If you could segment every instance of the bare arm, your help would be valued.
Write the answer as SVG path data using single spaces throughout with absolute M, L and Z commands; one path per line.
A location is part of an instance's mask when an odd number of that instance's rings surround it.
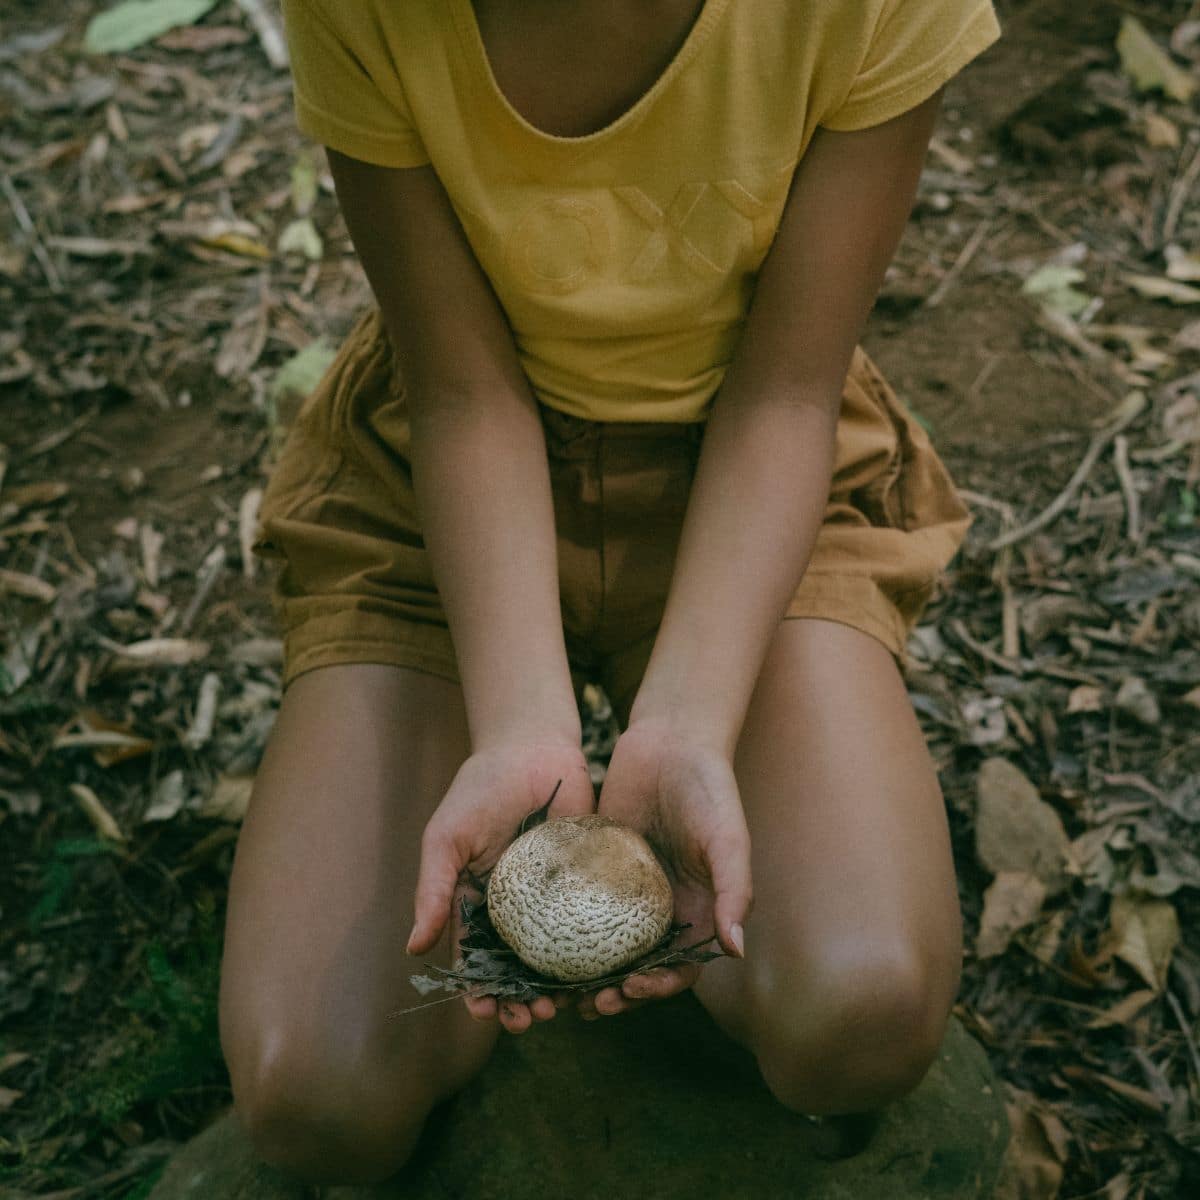
M 878 127 L 850 133 L 817 132 L 798 169 L 776 239 L 762 269 L 750 314 L 709 419 L 660 633 L 631 715 L 631 723 L 665 722 L 732 755 L 769 641 L 807 565 L 824 512 L 832 473 L 834 438 L 842 388 L 856 342 L 907 221 L 941 93 L 920 106 Z
M 379 305 L 404 375 L 411 421 L 414 482 L 425 539 L 458 657 L 474 750 L 499 742 L 557 734 L 578 745 L 579 726 L 566 657 L 559 602 L 553 511 L 544 433 L 502 309 L 469 246 L 432 166 L 398 169 L 368 165 L 329 150 L 329 159 L 344 217 Z
M 347 226 L 375 294 L 404 379 L 410 417 L 413 478 L 423 534 L 455 647 L 471 736 L 471 751 L 423 832 L 408 952 L 429 954 L 449 925 L 452 948 L 460 935 L 458 900 L 474 878 L 489 872 L 529 812 L 544 805 L 559 780 L 551 816 L 590 812 L 595 804 L 568 667 L 560 610 L 553 508 L 543 427 L 501 307 L 477 261 L 432 166 L 385 169 L 330 152 L 329 157 Z M 513 1033 L 554 1015 L 555 1006 L 547 996 L 525 1005 L 476 996 L 465 1001 L 476 1019 L 498 1019 Z

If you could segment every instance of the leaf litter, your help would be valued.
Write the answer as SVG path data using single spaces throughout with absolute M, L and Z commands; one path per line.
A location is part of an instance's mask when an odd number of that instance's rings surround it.
M 209 4 L 114 4 L 39 24 L 37 13 L 0 17 L 0 401 L 13 416 L 0 434 L 0 920 L 10 950 L 0 964 L 1 1184 L 28 1194 L 117 1195 L 230 1101 L 210 1004 L 193 1028 L 187 996 L 209 997 L 236 834 L 279 701 L 282 652 L 251 546 L 261 490 L 289 423 L 371 294 L 355 262 L 322 158 L 294 134 L 273 5 L 231 0 Z M 956 350 L 981 354 L 980 372 L 954 396 L 1050 413 L 1029 437 L 956 439 L 932 429 L 975 516 L 968 544 L 914 637 L 907 684 L 943 782 L 959 876 L 967 946 L 957 1011 L 1003 1077 L 1014 1134 L 1006 1198 L 1173 1200 L 1200 1190 L 1200 744 L 1200 323 L 1196 318 L 1200 253 L 1200 20 L 1166 0 L 1077 19 L 1065 0 L 1003 2 L 1007 42 L 1039 49 L 996 96 L 981 85 L 944 119 L 921 181 L 916 213 L 876 307 L 918 360 L 927 317 L 952 309 L 993 323 L 975 343 L 966 325 L 925 364 L 935 382 Z M 593 685 L 584 694 L 585 748 L 598 783 L 618 727 L 609 700 Z M 474 910 L 468 970 L 512 988 L 511 960 L 486 939 Z M 111 51 L 85 47 L 88 20 L 108 14 Z M 482 981 L 429 971 L 444 1000 Z M 1024 363 L 1054 385 L 1022 397 Z M 1090 424 L 1063 407 L 1071 396 L 1088 396 Z M 918 372 L 910 392 L 937 399 Z

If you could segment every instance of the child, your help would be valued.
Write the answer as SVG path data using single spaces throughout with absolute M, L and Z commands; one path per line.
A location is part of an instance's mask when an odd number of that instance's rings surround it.
M 295 424 L 264 499 L 259 550 L 281 560 L 275 600 L 285 633 L 287 689 L 241 834 L 231 884 L 219 1019 L 237 1109 L 261 1156 L 313 1181 L 362 1182 L 388 1177 L 409 1155 L 431 1106 L 460 1088 L 488 1057 L 500 1027 L 521 1034 L 567 1001 L 449 1003 L 389 1022 L 421 960 L 451 961 L 454 897 L 468 870 L 482 875 L 561 778 L 551 817 L 591 811 L 597 804 L 581 747 L 577 695 L 586 679 L 600 681 L 623 723 L 597 808 L 649 835 L 674 881 L 677 918 L 716 936 L 726 955 L 699 971 L 659 970 L 578 1000 L 583 1017 L 609 1016 L 690 986 L 721 1029 L 755 1054 L 772 1094 L 799 1113 L 868 1112 L 914 1087 L 937 1052 L 958 982 L 961 920 L 939 787 L 898 669 L 908 633 L 965 533 L 967 515 L 934 450 L 856 342 L 910 210 L 943 84 L 999 34 L 991 0 L 284 0 L 300 128 L 326 145 L 342 211 L 378 305 L 360 319 Z

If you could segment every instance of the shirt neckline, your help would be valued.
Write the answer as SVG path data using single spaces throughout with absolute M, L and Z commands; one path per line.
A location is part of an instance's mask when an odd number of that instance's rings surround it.
M 552 134 L 535 126 L 514 108 L 499 86 L 491 66 L 471 0 L 446 0 L 451 10 L 471 69 L 493 106 L 528 137 L 546 147 L 573 150 L 587 149 L 611 138 L 641 119 L 671 82 L 697 53 L 728 4 L 730 0 L 706 0 L 679 50 L 650 87 L 627 109 L 607 125 L 586 135 L 572 136 Z

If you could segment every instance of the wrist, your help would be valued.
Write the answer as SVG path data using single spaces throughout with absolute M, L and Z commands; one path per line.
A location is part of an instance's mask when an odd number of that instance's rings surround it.
M 706 705 L 693 696 L 654 687 L 643 686 L 630 711 L 627 731 L 668 744 L 681 742 L 713 750 L 731 761 L 740 732 L 741 718 L 713 705 Z
M 473 754 L 498 746 L 520 744 L 559 745 L 581 751 L 582 732 L 581 721 L 569 681 L 564 684 L 526 679 L 509 688 L 501 696 L 479 700 L 474 704 L 468 703 L 468 720 Z

